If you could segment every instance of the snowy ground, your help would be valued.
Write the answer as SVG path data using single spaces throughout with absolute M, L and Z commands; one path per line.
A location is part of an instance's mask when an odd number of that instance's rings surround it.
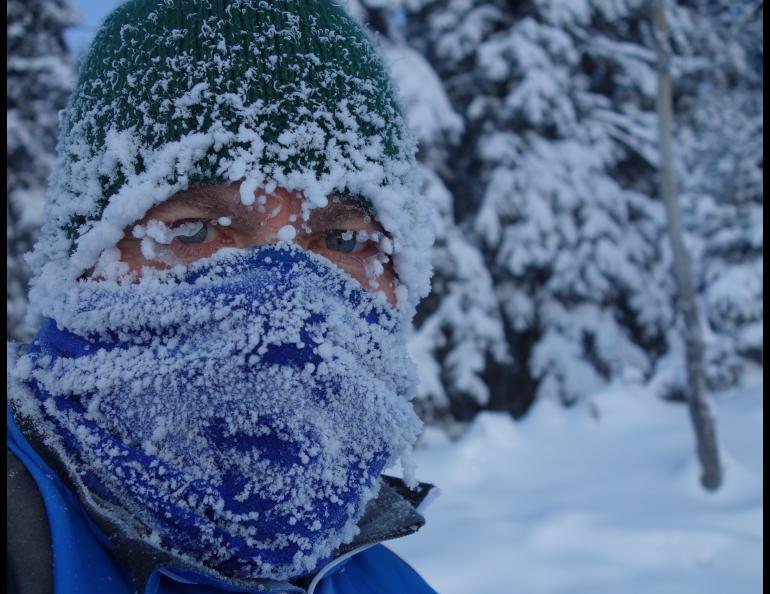
M 655 399 L 641 388 L 612 388 L 569 410 L 547 402 L 540 403 L 518 424 L 502 414 L 483 414 L 459 441 L 450 444 L 429 433 L 430 446 L 418 452 L 418 477 L 441 486 L 443 495 L 426 510 L 428 522 L 420 533 L 391 545 L 442 594 L 567 593 L 741 594 L 762 592 L 763 510 L 762 377 L 758 374 L 741 389 L 719 396 L 715 406 L 727 480 L 720 491 L 709 495 L 699 486 L 690 421 L 685 406 Z

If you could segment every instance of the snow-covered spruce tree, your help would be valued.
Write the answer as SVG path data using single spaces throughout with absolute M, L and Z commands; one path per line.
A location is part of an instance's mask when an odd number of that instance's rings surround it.
M 650 378 L 666 396 L 679 391 L 683 370 L 679 324 L 672 304 L 676 291 L 662 205 L 658 196 L 657 79 L 650 4 L 644 0 L 561 2 L 538 0 L 516 3 L 498 1 L 360 0 L 355 9 L 380 33 L 404 92 L 406 107 L 421 142 L 420 158 L 426 168 L 426 191 L 439 205 L 434 291 L 421 309 L 416 337 L 428 408 L 446 406 L 462 416 L 484 406 L 522 414 L 536 396 L 552 396 L 569 403 L 618 376 Z M 675 81 L 678 176 L 706 320 L 710 387 L 734 381 L 747 357 L 761 361 L 762 298 L 761 2 L 695 1 L 669 4 Z M 421 54 L 442 81 L 439 89 L 429 67 L 410 54 L 407 45 Z M 453 124 L 452 111 L 462 118 L 463 128 Z
M 505 363 L 488 356 L 482 376 L 490 389 L 489 407 L 522 413 L 535 397 L 547 397 L 570 403 L 618 377 L 648 378 L 666 347 L 666 330 L 673 318 L 670 264 L 661 248 L 665 226 L 654 177 L 657 155 L 655 55 L 642 23 L 648 20 L 647 3 L 640 0 L 557 3 L 543 0 L 523 2 L 452 0 L 446 3 L 409 3 L 408 29 L 410 42 L 424 54 L 437 71 L 455 110 L 464 117 L 464 136 L 448 157 L 450 175 L 440 175 L 452 194 L 455 217 L 469 242 L 480 246 L 493 282 L 494 294 L 504 325 Z
M 58 113 L 65 105 L 73 84 L 75 65 L 65 46 L 62 31 L 77 22 L 77 15 L 67 0 L 9 0 L 7 4 L 7 298 L 7 338 L 27 340 L 31 330 L 24 325 L 28 271 L 21 255 L 30 249 L 36 237 L 42 215 L 43 196 L 52 167 L 58 123 Z
M 706 0 L 697 4 L 698 12 L 687 12 L 673 5 L 669 9 L 674 49 L 681 58 L 674 65 L 674 89 L 679 97 L 677 150 L 677 175 L 696 272 L 704 319 L 706 346 L 706 372 L 709 388 L 718 390 L 735 384 L 748 364 L 763 362 L 763 40 L 762 1 L 729 2 L 725 0 Z

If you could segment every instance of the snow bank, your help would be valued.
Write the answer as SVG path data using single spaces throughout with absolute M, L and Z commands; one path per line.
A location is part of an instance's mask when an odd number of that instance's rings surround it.
M 503 414 L 482 413 L 458 442 L 447 444 L 435 439 L 416 456 L 421 478 L 440 485 L 444 495 L 426 512 L 428 523 L 418 535 L 393 543 L 393 549 L 403 556 L 442 594 L 478 592 L 585 594 L 633 592 L 720 594 L 727 592 L 759 592 L 762 588 L 763 509 L 762 378 L 756 375 L 741 388 L 719 396 L 715 407 L 726 477 L 724 486 L 713 495 L 699 487 L 692 429 L 686 407 L 657 399 L 640 386 L 612 386 L 570 409 L 542 400 L 520 424 Z

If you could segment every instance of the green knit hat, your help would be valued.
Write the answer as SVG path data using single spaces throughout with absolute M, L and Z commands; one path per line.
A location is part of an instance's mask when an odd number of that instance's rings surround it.
M 295 144 L 296 140 L 289 132 L 292 128 L 323 136 L 344 128 L 337 112 L 344 101 L 362 137 L 380 137 L 387 156 L 396 156 L 403 142 L 400 117 L 387 76 L 366 35 L 338 5 L 314 0 L 247 2 L 133 1 L 120 6 L 104 23 L 82 67 L 64 134 L 82 136 L 94 155 L 104 148 L 110 132 L 132 130 L 132 141 L 146 149 L 155 149 L 200 131 L 213 130 L 235 136 L 242 127 L 259 134 L 263 143 L 277 147 L 278 152 L 268 158 L 285 172 L 309 167 L 319 174 L 328 173 L 330 165 L 322 143 Z M 171 181 L 182 179 L 188 184 L 227 182 L 227 165 L 240 150 L 252 150 L 248 138 L 211 147 L 182 170 L 171 171 Z M 101 176 L 102 199 L 95 210 L 76 215 L 68 226 L 69 236 L 76 239 L 88 218 L 98 218 L 110 197 L 132 176 L 147 169 L 140 151 Z
M 320 0 L 132 0 L 119 7 L 105 20 L 82 65 L 79 79 L 63 122 L 59 146 L 59 164 L 50 189 L 43 235 L 30 260 L 37 275 L 32 287 L 39 297 L 52 292 L 56 283 L 75 279 L 90 268 L 108 269 L 110 248 L 120 239 L 126 226 L 141 218 L 146 211 L 177 192 L 196 185 L 241 182 L 244 193 L 276 185 L 301 193 L 311 206 L 324 206 L 329 195 L 345 195 L 369 204 L 403 253 L 400 271 L 398 252 L 395 259 L 398 275 L 411 294 L 406 300 L 412 307 L 428 290 L 430 232 L 430 212 L 418 196 L 412 138 L 407 132 L 388 75 L 369 37 L 337 3 Z M 45 273 L 46 267 L 62 265 L 62 252 L 67 254 L 68 275 Z

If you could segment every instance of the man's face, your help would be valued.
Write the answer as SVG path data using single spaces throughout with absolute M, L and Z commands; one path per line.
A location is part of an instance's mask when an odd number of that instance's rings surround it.
M 245 205 L 241 200 L 239 183 L 228 185 L 206 186 L 180 192 L 150 210 L 142 220 L 128 228 L 118 245 L 122 261 L 128 264 L 130 270 L 140 275 L 143 266 L 163 268 L 172 263 L 187 263 L 210 256 L 222 248 L 246 248 L 274 243 L 281 239 L 291 239 L 300 247 L 324 257 L 356 279 L 365 289 L 383 292 L 391 305 L 396 305 L 395 288 L 396 278 L 388 248 L 389 241 L 381 226 L 358 205 L 350 201 L 330 199 L 328 206 L 311 210 L 308 220 L 303 220 L 300 197 L 279 187 L 271 193 L 257 190 L 253 204 Z M 157 256 L 151 256 L 152 250 L 142 249 L 141 230 L 160 223 L 166 234 Z

